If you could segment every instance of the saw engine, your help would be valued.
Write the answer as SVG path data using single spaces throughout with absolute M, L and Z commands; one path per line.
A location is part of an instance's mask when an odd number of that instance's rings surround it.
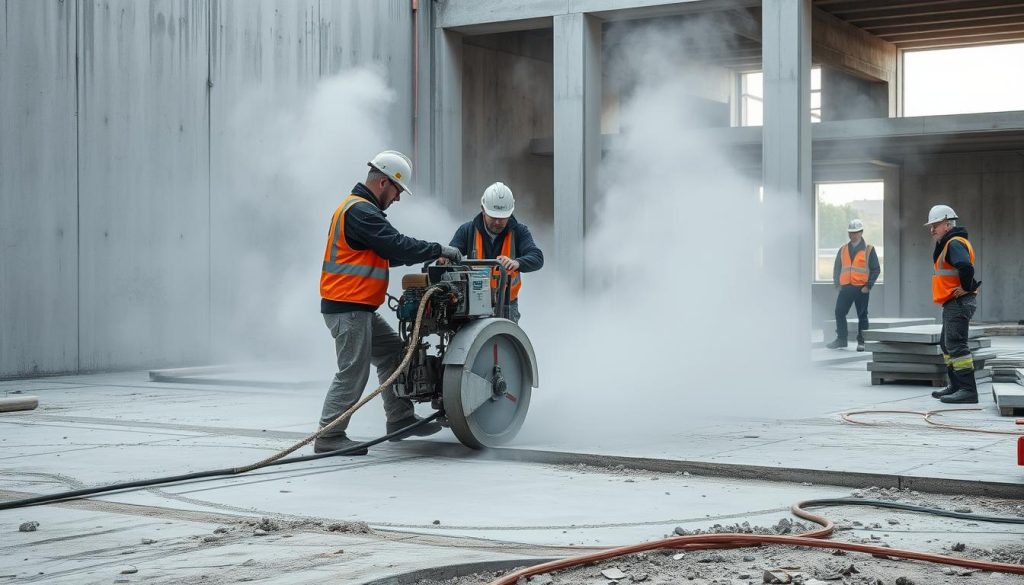
M 405 343 L 415 342 L 416 349 L 408 369 L 399 376 L 390 390 L 398 396 L 422 403 L 429 402 L 434 409 L 442 410 L 447 424 L 462 443 L 473 448 L 496 446 L 512 440 L 521 427 L 529 406 L 531 389 L 538 385 L 538 372 L 533 347 L 523 330 L 508 318 L 508 274 L 495 260 L 466 260 L 460 264 L 426 265 L 421 273 L 403 276 L 401 297 L 388 303 L 397 315 L 400 335 Z M 417 340 L 412 340 L 418 310 L 429 289 L 434 291 L 427 300 Z M 492 287 L 492 271 L 497 275 L 497 287 Z

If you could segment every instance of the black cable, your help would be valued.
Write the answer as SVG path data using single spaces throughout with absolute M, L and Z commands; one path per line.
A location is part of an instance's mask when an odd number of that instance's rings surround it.
M 859 498 L 837 498 L 833 499 L 822 499 L 810 500 L 800 503 L 801 508 L 825 506 L 843 506 L 847 505 L 860 506 L 869 506 L 924 513 L 952 518 L 996 523 L 1017 524 L 1024 524 L 1024 517 L 1017 518 L 990 516 L 958 512 L 881 500 L 867 500 Z
M 151 479 L 111 484 L 22 499 L 0 502 L 0 510 L 12 509 L 79 498 L 104 493 L 200 479 L 237 475 L 236 468 L 226 468 Z M 438 411 L 403 428 L 375 439 L 338 450 L 310 455 L 285 458 L 269 463 L 266 467 L 309 461 L 328 457 L 345 455 L 362 449 L 371 447 L 416 429 L 442 416 L 443 411 Z

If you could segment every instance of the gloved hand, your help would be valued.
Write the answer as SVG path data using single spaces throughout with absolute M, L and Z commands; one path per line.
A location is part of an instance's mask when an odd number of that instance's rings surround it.
M 460 250 L 453 246 L 441 245 L 441 257 L 449 259 L 453 262 L 458 263 L 462 261 L 463 256 Z

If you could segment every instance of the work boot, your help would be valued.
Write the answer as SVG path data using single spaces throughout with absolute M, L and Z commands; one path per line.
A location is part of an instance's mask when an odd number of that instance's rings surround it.
M 837 339 L 830 343 L 826 345 L 827 348 L 832 349 L 839 349 L 843 348 L 844 350 L 847 346 L 848 342 L 847 340 L 837 338 Z
M 858 352 L 864 352 L 866 348 L 865 345 L 864 341 L 859 340 L 857 343 L 856 350 Z
M 934 391 L 930 394 L 933 398 L 940 399 L 946 396 L 952 395 L 959 390 L 951 385 L 939 390 Z
M 947 396 L 943 396 L 940 400 L 944 403 L 949 404 L 978 404 L 978 393 L 963 389 L 961 389 Z
M 314 453 L 323 453 L 356 447 L 360 443 L 347 437 L 345 433 L 339 435 L 323 436 L 317 438 L 314 443 Z M 365 446 L 345 453 L 339 453 L 339 455 L 354 456 L 360 456 L 367 455 L 368 450 Z
M 419 436 L 421 437 L 433 435 L 442 430 L 442 425 L 436 421 L 432 421 L 416 428 L 411 431 L 389 439 L 392 442 L 398 441 L 411 436 Z M 423 419 L 415 415 L 413 415 L 399 421 L 386 423 L 386 429 L 388 434 L 398 431 L 413 424 Z

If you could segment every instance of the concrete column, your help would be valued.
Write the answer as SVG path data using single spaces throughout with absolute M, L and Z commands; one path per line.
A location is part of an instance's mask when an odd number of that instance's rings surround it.
M 554 255 L 557 266 L 578 286 L 585 283 L 585 265 L 583 242 L 586 231 L 586 211 L 588 196 L 596 187 L 596 173 L 601 154 L 600 132 L 602 61 L 602 32 L 600 19 L 583 14 L 555 15 L 553 24 L 554 158 Z
M 433 147 L 428 156 L 432 160 L 430 165 L 433 170 L 432 191 L 447 209 L 457 213 L 461 210 L 462 194 L 462 66 L 463 40 L 461 34 L 441 29 L 434 29 L 434 77 L 432 97 L 433 105 Z M 425 153 L 421 150 L 417 155 L 423 157 Z
M 411 154 L 414 164 L 414 191 L 418 188 L 424 191 L 432 190 L 434 183 L 433 178 L 434 170 L 432 153 L 433 149 L 432 136 L 433 131 L 432 86 L 434 30 L 434 17 L 433 2 L 416 2 L 413 23 L 415 40 L 413 61 L 415 90 L 413 120 L 413 150 Z
M 799 326 L 793 328 L 794 335 L 802 336 L 802 343 L 806 344 L 811 322 L 811 291 L 814 250 L 812 217 L 813 211 L 811 172 L 811 137 L 809 97 L 811 57 L 811 0 L 764 0 L 762 26 L 764 86 L 763 164 L 764 198 L 772 239 L 767 242 L 765 258 L 768 274 L 778 278 L 782 288 L 782 302 L 789 305 Z

